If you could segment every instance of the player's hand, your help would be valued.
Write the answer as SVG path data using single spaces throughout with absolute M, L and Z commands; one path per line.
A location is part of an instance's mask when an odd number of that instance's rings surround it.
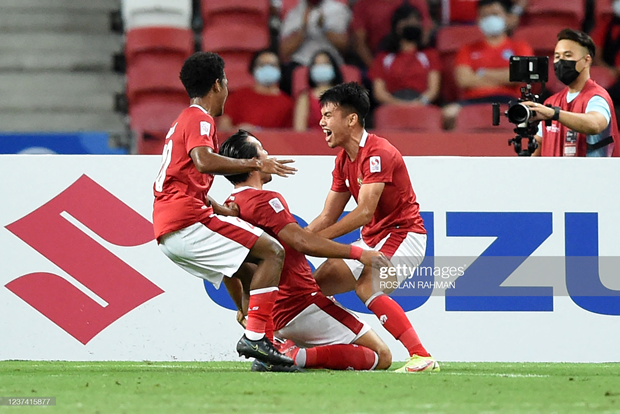
M 286 165 L 294 162 L 294 160 L 279 160 L 275 158 L 268 158 L 261 161 L 259 170 L 264 173 L 273 174 L 283 177 L 287 177 L 296 173 L 297 169 L 290 166 Z
M 365 266 L 372 267 L 376 269 L 380 269 L 386 267 L 391 267 L 392 265 L 388 258 L 381 252 L 379 251 L 368 250 L 364 250 L 359 261 L 365 265 Z
M 530 101 L 525 101 L 521 103 L 534 111 L 535 115 L 534 117 L 530 118 L 530 122 L 532 122 L 551 119 L 555 113 L 554 109 L 538 103 Z
M 237 321 L 244 329 L 246 328 L 247 320 L 246 316 L 244 314 L 241 310 L 238 310 L 237 313 L 236 317 Z
M 233 202 L 228 202 L 223 205 L 223 214 L 220 215 L 239 217 L 240 213 L 240 210 L 237 204 Z

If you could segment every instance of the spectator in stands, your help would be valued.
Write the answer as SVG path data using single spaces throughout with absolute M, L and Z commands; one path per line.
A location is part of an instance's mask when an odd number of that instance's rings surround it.
M 355 51 L 366 67 L 370 67 L 376 55 L 379 51 L 380 42 L 390 33 L 390 23 L 393 15 L 396 10 L 406 2 L 418 9 L 422 17 L 423 37 L 423 43 L 425 43 L 431 31 L 433 24 L 430 15 L 427 0 L 358 0 L 353 7 L 353 19 L 351 24 L 353 43 Z
M 484 36 L 484 39 L 465 46 L 457 53 L 454 73 L 457 86 L 461 89 L 463 101 L 446 105 L 443 110 L 444 126 L 448 130 L 454 128 L 457 115 L 463 105 L 478 103 L 487 103 L 496 102 L 505 103 L 520 96 L 520 85 L 509 82 L 509 58 L 514 55 L 534 55 L 533 50 L 528 44 L 510 39 L 506 34 L 507 28 L 506 24 L 508 12 L 505 3 L 501 0 L 479 0 L 478 5 L 478 25 Z
M 291 128 L 294 104 L 293 99 L 280 90 L 279 83 L 281 76 L 280 62 L 277 54 L 271 50 L 261 50 L 256 53 L 250 63 L 249 70 L 254 76 L 255 82 L 253 87 L 240 89 L 231 93 L 227 99 L 225 114 L 221 116 L 220 122 L 218 126 L 221 130 L 226 131 L 241 129 L 251 131 L 257 128 Z
M 461 24 L 475 23 L 477 16 L 477 0 L 442 0 L 442 24 L 447 25 L 456 23 Z M 509 6 L 509 12 L 506 18 L 506 24 L 509 33 L 518 26 L 521 17 L 525 11 L 529 0 L 507 0 L 507 6 Z
M 335 57 L 339 65 L 344 63 L 341 53 L 345 52 L 348 45 L 348 27 L 351 16 L 351 12 L 346 5 L 336 0 L 299 0 L 299 5 L 288 12 L 284 19 L 280 34 L 280 54 L 282 61 L 286 63 L 283 74 L 282 89 L 290 94 L 291 90 L 292 72 L 299 65 L 308 66 L 311 62 L 312 57 L 320 50 L 326 50 Z
M 414 7 L 404 2 L 394 13 L 391 23 L 391 32 L 385 40 L 385 52 L 381 52 L 374 60 L 369 72 L 369 77 L 372 81 L 374 97 L 380 104 L 402 104 L 427 105 L 436 99 L 440 90 L 440 68 L 439 57 L 433 49 L 421 50 L 422 38 L 422 18 L 420 12 Z
M 321 109 L 319 101 L 321 94 L 330 88 L 343 82 L 343 75 L 335 58 L 327 50 L 323 50 L 315 54 L 308 69 L 308 83 L 309 89 L 300 94 L 296 101 L 294 116 L 294 127 L 296 131 L 304 132 L 309 128 L 320 130 Z
M 614 0 L 612 6 L 614 14 L 610 16 L 602 21 L 597 23 L 592 33 L 592 38 L 596 45 L 596 55 L 594 59 L 595 63 L 608 69 L 616 79 L 616 83 L 609 88 L 608 91 L 616 107 L 620 106 L 620 0 Z

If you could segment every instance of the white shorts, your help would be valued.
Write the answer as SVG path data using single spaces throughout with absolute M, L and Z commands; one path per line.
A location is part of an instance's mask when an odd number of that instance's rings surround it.
M 308 296 L 309 305 L 298 314 L 282 328 L 274 333 L 275 337 L 293 340 L 297 346 L 306 348 L 325 345 L 344 344 L 351 344 L 370 330 L 370 326 L 364 321 L 360 319 L 351 311 L 343 307 L 319 292 L 314 292 Z
M 388 257 L 394 266 L 402 265 L 407 267 L 408 271 L 411 272 L 421 264 L 425 256 L 427 235 L 413 232 L 407 233 L 391 233 L 383 239 L 373 248 L 369 247 L 362 239 L 356 241 L 351 245 L 358 246 L 366 250 L 382 251 Z M 364 266 L 360 261 L 349 259 L 343 259 L 345 263 L 351 271 L 355 279 L 358 280 L 362 273 Z M 406 272 L 398 273 L 398 284 L 407 278 Z
M 176 264 L 191 274 L 209 281 L 218 289 L 224 276 L 231 277 L 239 268 L 246 258 L 250 250 L 256 241 L 263 233 L 262 229 L 255 227 L 236 217 L 222 216 L 213 214 L 206 220 L 160 237 L 160 249 Z

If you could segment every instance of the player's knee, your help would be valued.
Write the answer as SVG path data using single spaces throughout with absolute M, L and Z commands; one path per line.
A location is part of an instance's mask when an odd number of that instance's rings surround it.
M 268 249 L 270 258 L 272 259 L 275 265 L 281 269 L 283 267 L 285 256 L 285 251 L 281 244 L 274 240 L 271 240 Z
M 362 282 L 363 281 L 358 281 L 357 285 L 356 283 L 355 291 L 359 299 L 365 302 L 374 294 L 372 283 Z
M 315 271 L 313 275 L 318 285 L 321 286 L 324 281 L 328 279 L 331 274 L 336 271 L 336 267 L 331 260 L 327 260 L 321 264 L 317 270 Z
M 392 362 L 392 355 L 390 349 L 386 345 L 382 345 L 374 352 L 377 352 L 379 359 L 378 363 L 375 369 L 380 370 L 386 370 L 391 366 Z

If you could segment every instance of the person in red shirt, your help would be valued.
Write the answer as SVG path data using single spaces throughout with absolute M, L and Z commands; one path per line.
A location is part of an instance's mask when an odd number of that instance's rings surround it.
M 301 228 L 291 213 L 285 200 L 279 193 L 263 189 L 263 185 L 271 181 L 271 174 L 253 172 L 242 174 L 230 175 L 226 177 L 235 187 L 225 204 L 235 203 L 239 210 L 240 217 L 255 226 L 260 227 L 281 243 L 286 252 L 278 293 L 273 311 L 273 320 L 276 337 L 293 341 L 296 345 L 288 348 L 286 353 L 294 359 L 299 367 L 313 368 L 370 370 L 375 369 L 388 369 L 391 363 L 391 354 L 387 346 L 370 327 L 351 312 L 323 295 L 313 276 L 305 254 L 317 257 L 334 257 L 355 259 L 368 266 L 373 266 L 373 260 L 377 260 L 379 266 L 389 266 L 389 261 L 382 253 L 333 242 Z M 240 130 L 225 141 L 220 150 L 221 155 L 242 159 L 267 159 L 267 153 L 258 139 L 246 131 Z M 243 295 L 238 291 L 230 293 L 242 313 L 247 313 L 247 301 L 243 300 Z M 252 370 L 277 370 L 272 367 L 254 364 Z
M 250 309 L 246 331 L 237 344 L 238 354 L 274 363 L 293 365 L 292 360 L 278 352 L 265 335 L 265 327 L 273 309 L 285 252 L 276 240 L 237 217 L 224 216 L 228 211 L 207 197 L 215 174 L 230 174 L 260 171 L 286 176 L 296 171 L 284 162 L 271 158 L 260 160 L 238 160 L 217 155 L 219 147 L 214 119 L 222 114 L 228 91 L 228 81 L 224 72 L 224 60 L 215 53 L 201 52 L 188 57 L 181 70 L 180 78 L 190 98 L 190 104 L 173 123 L 166 137 L 162 157 L 162 163 L 153 187 L 154 194 L 153 221 L 155 236 L 162 252 L 176 264 L 191 274 L 219 286 L 224 277 L 232 277 L 247 259 L 259 264 L 250 284 Z
M 262 50 L 255 53 L 249 67 L 249 72 L 254 76 L 255 82 L 253 87 L 239 89 L 231 93 L 228 99 L 227 112 L 220 117 L 219 128 L 224 131 L 230 131 L 239 128 L 250 130 L 265 128 L 281 129 L 292 127 L 292 122 L 294 103 L 292 98 L 280 90 L 279 84 L 281 76 L 280 62 L 277 54 L 271 50 Z
M 602 66 L 609 70 L 611 74 L 615 77 L 616 82 L 611 86 L 607 90 L 615 106 L 620 106 L 620 0 L 614 0 L 612 4 L 613 14 L 605 17 L 598 21 L 591 34 L 591 36 L 596 46 L 596 55 L 594 61 L 595 65 Z
M 395 11 L 403 4 L 403 0 L 358 0 L 353 7 L 353 18 L 351 26 L 354 48 L 357 54 L 366 66 L 370 68 L 375 56 L 380 50 L 380 43 L 390 32 L 390 22 Z M 426 43 L 433 25 L 429 11 L 428 2 L 425 0 L 408 0 L 408 3 L 420 11 L 423 29 L 423 43 Z
M 457 86 L 461 89 L 462 101 L 447 105 L 443 109 L 444 125 L 446 129 L 454 128 L 456 118 L 462 106 L 475 103 L 490 103 L 495 102 L 506 103 L 520 96 L 520 84 L 509 82 L 509 60 L 511 56 L 530 56 L 534 54 L 532 48 L 524 42 L 514 41 L 506 35 L 507 26 L 506 21 L 508 13 L 504 2 L 500 0 L 479 0 L 478 5 L 478 25 L 485 39 L 465 46 L 457 53 L 454 73 Z
M 400 152 L 385 139 L 369 133 L 364 129 L 365 119 L 371 106 L 367 91 L 358 83 L 347 83 L 331 88 L 321 96 L 322 119 L 321 123 L 329 148 L 341 147 L 333 172 L 333 182 L 321 214 L 308 226 L 309 230 L 331 240 L 362 227 L 361 238 L 352 245 L 383 252 L 392 262 L 412 270 L 418 267 L 425 255 L 426 243 L 426 232 L 420 211 L 407 169 Z M 365 304 L 379 319 L 387 330 L 406 347 L 410 355 L 409 361 L 398 372 L 409 372 L 439 370 L 439 365 L 424 347 L 402 308 L 386 294 L 394 290 L 385 290 L 373 283 L 372 268 L 351 260 L 329 259 L 318 268 L 314 275 L 323 293 L 328 296 L 353 290 Z M 337 222 L 352 195 L 358 206 L 342 219 Z M 398 285 L 404 278 L 402 274 L 398 274 Z
M 448 25 L 456 23 L 463 24 L 475 23 L 477 15 L 477 6 L 478 0 L 441 0 L 441 19 L 443 25 Z M 510 4 L 510 11 L 507 17 L 507 26 L 509 30 L 513 30 L 518 26 L 520 19 L 528 5 L 529 0 L 511 0 L 513 1 L 504 0 Z
M 430 49 L 420 50 L 422 38 L 421 16 L 418 10 L 406 3 L 405 3 L 396 10 L 392 18 L 392 31 L 386 39 L 386 51 L 379 53 L 373 62 L 368 75 L 373 83 L 373 92 L 376 99 L 383 104 L 401 104 L 426 105 L 432 102 L 437 98 L 440 88 L 440 69 L 439 58 L 435 51 Z

